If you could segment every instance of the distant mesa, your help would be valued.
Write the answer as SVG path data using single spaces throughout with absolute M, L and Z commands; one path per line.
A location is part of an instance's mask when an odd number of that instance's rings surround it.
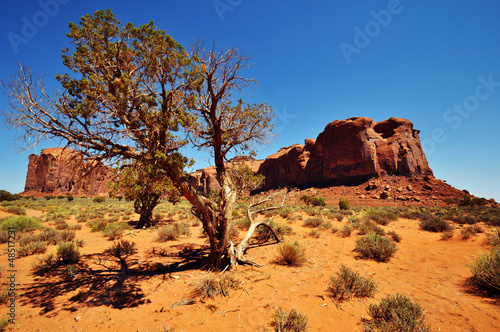
M 300 188 L 315 187 L 325 187 L 341 185 L 358 185 L 373 178 L 382 178 L 388 175 L 428 178 L 433 174 L 429 166 L 422 148 L 418 130 L 413 129 L 413 124 L 408 120 L 394 117 L 378 123 L 367 117 L 354 117 L 344 120 L 337 120 L 329 123 L 316 139 L 306 139 L 304 144 L 297 144 L 283 148 L 263 160 L 256 160 L 250 157 L 240 156 L 227 161 L 234 165 L 245 163 L 255 172 L 265 176 L 264 191 L 286 186 L 292 186 Z M 42 194 L 105 195 L 108 191 L 107 184 L 112 174 L 111 169 L 103 164 L 93 168 L 87 176 L 82 177 L 82 172 L 88 165 L 78 153 L 68 148 L 51 148 L 42 150 L 40 156 L 33 154 L 29 156 L 28 174 L 26 179 L 25 194 Z M 195 189 L 206 192 L 220 189 L 216 177 L 215 167 L 208 167 L 191 173 L 190 183 Z
M 335 185 L 357 185 L 371 178 L 387 175 L 400 175 L 404 176 L 427 175 L 433 175 L 422 148 L 418 130 L 413 129 L 413 124 L 408 120 L 394 117 L 377 123 L 366 117 L 353 117 L 345 120 L 336 120 L 327 125 L 324 130 L 316 139 L 306 139 L 304 145 L 298 144 L 281 149 L 276 153 L 266 158 L 259 168 L 258 172 L 266 177 L 265 190 L 286 186 L 307 187 L 316 186 L 323 187 Z
M 41 150 L 40 156 L 32 153 L 29 157 L 29 161 L 25 187 L 23 194 L 39 196 L 42 194 L 56 194 L 84 196 L 88 195 L 92 196 L 107 195 L 109 191 L 107 184 L 111 178 L 112 174 L 111 168 L 95 160 L 85 161 L 80 153 L 68 148 L 48 148 Z M 88 175 L 84 173 L 88 171 Z

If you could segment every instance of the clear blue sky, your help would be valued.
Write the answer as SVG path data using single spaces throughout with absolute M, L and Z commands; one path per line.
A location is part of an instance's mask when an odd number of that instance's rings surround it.
M 49 85 L 57 86 L 53 79 L 56 74 L 66 72 L 61 60 L 61 50 L 70 44 L 66 36 L 69 21 L 78 22 L 82 15 L 109 7 L 122 23 L 144 24 L 152 20 L 186 48 L 193 39 L 215 40 L 219 46 L 237 46 L 252 58 L 254 66 L 251 74 L 260 82 L 251 93 L 252 102 L 268 102 L 278 113 L 276 124 L 280 134 L 269 145 L 259 150 L 258 158 L 264 158 L 284 146 L 303 142 L 305 138 L 315 138 L 329 122 L 354 116 L 367 116 L 379 121 L 395 116 L 410 119 L 419 130 L 430 165 L 437 177 L 460 189 L 466 189 L 478 196 L 500 200 L 500 133 L 500 3 L 496 0 L 473 1 L 457 0 L 429 1 L 420 0 L 372 1 L 289 0 L 285 1 L 238 0 L 130 1 L 25 0 L 4 2 L 0 20 L 1 51 L 0 78 L 5 80 L 16 71 L 18 61 L 32 67 L 35 73 L 44 74 Z M 19 193 L 24 189 L 28 155 L 55 144 L 46 142 L 34 150 L 20 153 L 15 148 L 16 133 L 2 128 L 0 143 L 0 188 Z M 7 100 L 3 92 L 0 96 L 0 108 L 7 108 Z M 197 154 L 193 154 L 198 160 L 196 167 L 204 167 L 207 163 Z

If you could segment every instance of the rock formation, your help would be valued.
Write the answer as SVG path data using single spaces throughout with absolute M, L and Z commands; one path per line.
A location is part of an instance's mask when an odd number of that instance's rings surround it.
M 413 124 L 408 120 L 394 117 L 377 123 L 367 117 L 354 117 L 344 120 L 338 120 L 328 124 L 316 140 L 306 139 L 304 145 L 298 144 L 281 149 L 276 153 L 268 157 L 260 166 L 258 173 L 266 176 L 265 190 L 285 186 L 309 187 L 314 186 L 353 185 L 361 183 L 371 178 L 386 175 L 402 175 L 406 176 L 421 175 L 432 175 L 432 171 L 429 167 L 419 139 L 419 131 L 413 129 Z
M 96 161 L 84 161 L 81 155 L 69 148 L 49 148 L 42 150 L 40 156 L 32 153 L 29 158 L 28 170 L 24 193 L 32 195 L 42 194 L 58 194 L 87 195 L 91 196 L 108 194 L 109 190 L 107 184 L 111 177 L 112 173 L 112 169 Z

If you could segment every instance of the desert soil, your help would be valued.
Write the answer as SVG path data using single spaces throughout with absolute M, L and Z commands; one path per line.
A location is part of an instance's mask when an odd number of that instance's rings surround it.
M 175 241 L 161 243 L 156 241 L 156 231 L 149 229 L 127 231 L 123 238 L 137 243 L 138 252 L 127 259 L 128 273 L 122 279 L 124 287 L 120 293 L 115 285 L 120 277 L 118 263 L 102 253 L 113 244 L 100 233 L 94 233 L 83 223 L 75 238 L 85 240 L 85 246 L 81 250 L 83 256 L 80 270 L 74 280 L 64 280 L 58 271 L 49 276 L 34 276 L 31 269 L 35 256 L 16 258 L 17 306 L 15 331 L 163 331 L 168 328 L 178 331 L 255 331 L 264 326 L 270 329 L 273 311 L 278 307 L 288 310 L 294 308 L 309 317 L 308 331 L 362 331 L 362 321 L 368 319 L 367 306 L 388 294 L 406 293 L 419 302 L 426 310 L 426 319 L 434 331 L 500 331 L 500 307 L 495 301 L 474 292 L 464 284 L 470 273 L 466 265 L 474 256 L 487 250 L 484 233 L 465 241 L 460 239 L 456 229 L 453 239 L 442 241 L 441 235 L 420 230 L 416 220 L 400 219 L 384 227 L 387 231 L 394 230 L 403 237 L 394 258 L 385 263 L 359 259 L 354 251 L 356 231 L 349 237 L 343 237 L 328 230 L 319 230 L 320 238 L 314 238 L 308 235 L 311 229 L 303 227 L 300 219 L 290 222 L 277 216 L 274 221 L 289 224 L 295 233 L 286 237 L 295 240 L 306 247 L 307 263 L 300 267 L 279 266 L 273 263 L 276 253 L 276 244 L 249 248 L 246 257 L 262 264 L 262 268 L 239 266 L 233 274 L 240 282 L 240 288 L 231 292 L 229 296 L 203 300 L 196 299 L 194 304 L 177 306 L 180 300 L 190 299 L 195 283 L 210 273 L 199 269 L 195 259 L 204 254 L 207 247 L 206 239 L 199 237 L 201 227 L 191 227 L 192 236 Z M 337 303 L 327 296 L 328 281 L 339 269 L 342 263 L 378 282 L 378 291 L 374 298 Z M 332 221 L 333 226 L 340 229 L 348 222 L 344 221 Z M 1 266 L 6 268 L 7 256 L 2 249 Z M 40 211 L 28 211 L 32 215 L 40 215 Z M 48 252 L 55 252 L 55 246 L 49 246 Z M 5 308 L 1 309 L 0 316 L 5 317 Z M 71 218 L 70 224 L 77 222 Z

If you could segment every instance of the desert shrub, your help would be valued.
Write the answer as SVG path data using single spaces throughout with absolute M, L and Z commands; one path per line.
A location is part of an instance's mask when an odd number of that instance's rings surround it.
M 273 319 L 271 325 L 276 332 L 302 332 L 306 331 L 307 327 L 308 319 L 306 315 L 302 314 L 296 310 L 292 309 L 288 312 L 279 307 L 274 313 L 272 317 Z
M 250 220 L 247 218 L 243 218 L 234 222 L 234 225 L 241 230 L 244 231 L 248 230 L 251 224 Z
M 344 225 L 341 231 L 340 232 L 341 236 L 344 237 L 349 237 L 351 234 L 353 229 L 352 228 L 350 225 Z
M 125 222 L 119 223 L 113 222 L 115 223 L 108 223 L 102 232 L 109 240 L 115 240 L 120 238 L 125 230 L 130 228 L 130 226 Z
M 61 233 L 63 232 L 58 232 L 58 231 L 52 228 L 47 228 L 37 235 L 37 238 L 41 241 L 45 241 L 49 244 L 53 244 L 54 245 L 58 243 L 61 239 Z
M 103 231 L 106 227 L 108 223 L 108 221 L 104 219 L 96 219 L 88 222 L 88 223 L 91 227 L 91 232 L 94 232 Z
M 488 244 L 494 247 L 500 247 L 500 227 L 499 229 L 498 227 L 494 229 L 492 233 L 487 235 L 487 240 Z
M 350 300 L 353 297 L 363 298 L 366 297 L 371 297 L 375 294 L 377 287 L 376 283 L 372 280 L 364 277 L 347 266 L 342 264 L 340 269 L 336 274 L 336 276 L 332 276 L 329 283 L 328 290 L 329 293 L 332 298 L 338 301 Z
M 179 236 L 183 235 L 190 236 L 191 234 L 189 227 L 189 224 L 184 222 L 175 222 L 174 224 L 163 227 L 158 230 L 158 234 L 157 241 L 162 242 L 177 240 Z
M 322 225 L 323 221 L 323 219 L 319 217 L 311 217 L 313 218 L 308 218 L 304 221 L 303 225 L 306 227 L 318 227 Z
M 300 199 L 307 205 L 318 206 L 326 206 L 326 204 L 323 198 L 315 196 L 311 196 L 307 195 L 303 194 Z
M 11 322 L 10 319 L 11 321 L 10 317 L 4 317 L 0 319 L 0 331 L 5 331 Z
M 55 199 L 56 197 L 55 195 L 49 194 L 50 195 L 46 195 L 43 197 L 47 200 Z
M 63 230 L 68 228 L 69 226 L 70 225 L 65 222 L 56 222 L 55 227 L 56 230 Z
M 64 242 L 60 244 L 59 244 L 56 250 L 56 252 L 57 262 L 62 265 L 73 264 L 75 264 L 79 262 L 80 257 L 80 253 L 78 247 L 72 242 Z
M 468 280 L 470 284 L 480 289 L 484 290 L 493 295 L 497 295 L 500 294 L 500 249 L 495 247 L 491 251 L 478 256 L 468 264 L 468 266 L 473 276 Z
M 420 223 L 420 228 L 426 231 L 435 232 L 442 232 L 453 229 L 452 228 L 452 226 L 447 221 L 440 217 L 430 214 L 424 218 Z
M 398 219 L 399 210 L 390 210 L 386 208 L 380 208 L 376 209 L 374 208 L 370 208 L 367 213 L 367 217 L 375 222 L 380 225 L 387 225 L 392 221 L 394 221 Z
M 347 198 L 340 197 L 338 205 L 340 210 L 349 210 L 350 208 L 350 204 Z
M 389 235 L 392 239 L 392 240 L 398 243 L 400 242 L 402 238 L 401 237 L 399 234 L 394 231 L 390 231 L 386 234 Z
M 305 248 L 296 241 L 288 241 L 279 244 L 277 248 L 277 256 L 275 261 L 277 264 L 293 266 L 300 266 L 304 264 L 306 260 L 305 253 Z
M 68 265 L 63 269 L 62 273 L 66 280 L 73 280 L 76 278 L 78 271 L 78 267 L 75 265 L 71 265 L 73 264 L 69 265 Z
M 12 205 L 14 206 L 9 206 L 4 209 L 6 212 L 17 215 L 26 215 L 26 209 L 20 206 Z
M 8 231 L 1 229 L 0 230 L 0 243 L 7 243 L 9 238 L 9 234 Z
M 288 209 L 286 208 L 282 208 L 279 212 L 279 214 L 282 218 L 287 219 L 291 217 L 292 216 L 292 212 Z
M 106 198 L 103 196 L 97 196 L 99 197 L 94 197 L 93 200 L 93 202 L 98 203 L 102 203 L 106 201 Z
M 454 231 L 452 230 L 446 230 L 448 231 L 444 231 L 441 235 L 441 240 L 448 240 L 452 238 L 454 234 Z
M 468 226 L 464 227 L 461 231 L 461 236 L 462 240 L 466 240 L 470 238 L 471 236 L 475 236 L 477 233 L 481 233 L 482 231 L 482 230 L 479 226 L 475 225 L 471 226 Z
M 39 272 L 56 267 L 58 263 L 58 262 L 54 254 L 51 253 L 41 257 L 36 257 L 35 261 L 32 263 L 32 267 L 35 272 Z
M 46 247 L 46 243 L 44 242 L 38 241 L 36 242 L 32 242 L 25 245 L 21 245 L 17 250 L 17 253 L 18 257 L 23 257 L 35 254 L 38 254 L 45 253 L 47 249 Z
M 360 238 L 356 239 L 356 246 L 354 250 L 360 254 L 362 258 L 366 258 L 373 259 L 380 262 L 386 262 L 394 255 L 397 250 L 396 246 L 388 237 L 380 236 L 375 233 L 371 233 Z
M 135 242 L 122 239 L 122 240 L 114 242 L 112 246 L 105 251 L 112 256 L 113 256 L 117 258 L 122 258 L 130 256 L 136 253 L 137 251 Z
M 368 310 L 369 315 L 372 317 L 372 320 L 364 324 L 364 331 L 382 331 L 421 332 L 430 332 L 431 330 L 429 326 L 425 323 L 424 309 L 418 303 L 413 301 L 406 295 L 400 293 L 393 295 L 389 294 L 385 297 L 381 299 L 379 303 L 374 303 L 369 305 Z
M 231 290 L 235 290 L 238 289 L 239 281 L 230 274 L 226 273 L 221 275 L 217 274 L 213 274 L 209 276 L 198 281 L 192 293 L 193 297 L 198 297 L 202 299 L 209 298 L 213 299 L 217 296 L 221 295 L 224 296 L 228 296 Z
M 35 217 L 21 216 L 10 216 L 1 220 L 0 228 L 7 231 L 13 228 L 18 232 L 30 231 L 38 229 L 42 227 L 42 223 L 40 219 Z
M 329 219 L 334 220 L 342 221 L 344 217 L 344 214 L 339 212 L 327 211 L 322 213 L 324 214 L 323 215 Z
M 69 202 L 73 201 L 74 200 L 74 196 L 72 195 L 67 195 L 66 198 L 68 201 Z
M 316 238 L 320 238 L 321 234 L 318 230 L 314 229 L 313 229 L 307 234 L 311 237 Z
M 359 225 L 358 229 L 358 233 L 359 235 L 363 235 L 371 233 L 375 233 L 379 235 L 385 235 L 385 230 L 369 219 L 364 219 L 362 223 Z

